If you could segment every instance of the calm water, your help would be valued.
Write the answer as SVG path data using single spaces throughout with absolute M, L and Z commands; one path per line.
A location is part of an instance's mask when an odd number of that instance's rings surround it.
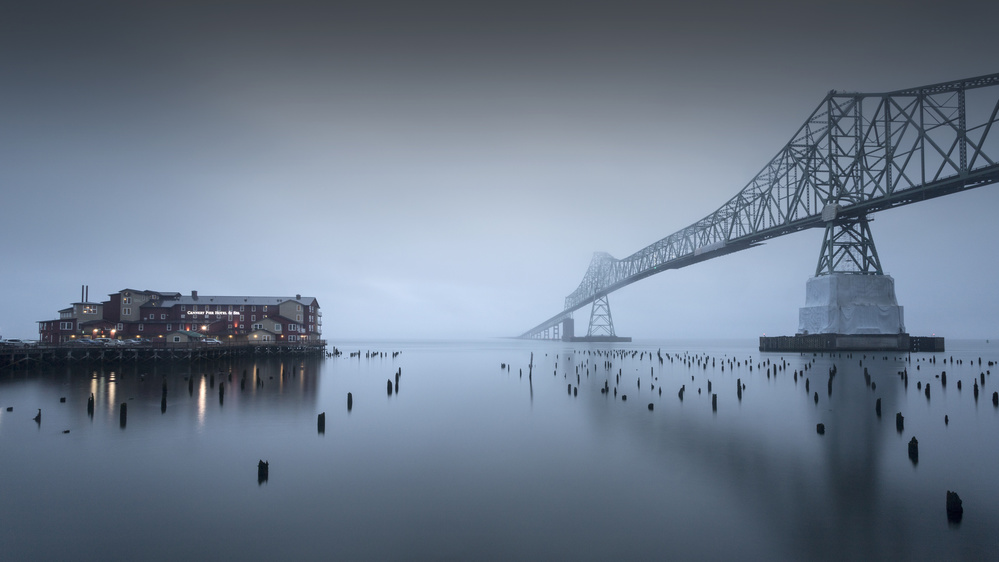
M 999 548 L 999 411 L 991 402 L 999 381 L 987 374 L 977 402 L 972 382 L 999 358 L 999 344 L 948 341 L 948 353 L 838 357 L 758 353 L 753 342 L 639 342 L 614 346 L 496 340 L 477 342 L 355 342 L 339 344 L 345 356 L 329 360 L 266 361 L 173 367 L 66 368 L 0 374 L 0 551 L 5 559 L 422 559 L 563 559 L 664 558 L 694 560 L 996 559 Z M 960 525 L 947 523 L 945 491 L 958 491 L 966 508 Z M 648 352 L 643 359 L 586 355 L 611 348 Z M 402 368 L 398 394 L 386 395 L 386 381 Z M 918 464 L 907 457 L 907 443 L 915 435 L 920 443 Z M 695 358 L 693 364 L 653 359 L 659 348 L 664 355 Z M 269 480 L 257 481 L 257 460 L 270 461 Z M 219 375 L 213 388 L 204 373 L 233 372 L 233 381 Z M 613 390 L 619 369 L 618 395 L 599 393 L 606 380 Z M 326 412 L 326 434 L 317 433 L 316 415 Z M 118 408 L 128 403 L 127 426 L 120 428 Z M 767 361 L 788 366 L 767 378 Z M 162 381 L 168 385 L 167 411 L 161 412 Z M 365 359 L 365 350 L 402 354 Z M 896 432 L 895 412 L 905 415 L 904 431 Z M 86 415 L 89 394 L 96 395 L 96 412 Z M 828 371 L 833 364 L 839 369 L 828 392 Z M 736 395 L 737 378 L 746 386 L 741 402 Z M 719 398 L 713 413 L 708 380 Z M 238 389 L 243 370 L 249 374 L 245 391 Z M 931 384 L 929 401 L 916 383 Z M 896 373 L 908 368 L 908 389 Z M 353 393 L 353 410 L 346 411 L 346 393 Z M 219 401 L 218 383 L 226 383 L 224 402 Z M 883 414 L 875 416 L 875 400 L 881 397 Z M 864 383 L 866 366 L 877 389 Z M 947 371 L 946 388 L 937 376 Z M 31 419 L 42 408 L 40 424 Z

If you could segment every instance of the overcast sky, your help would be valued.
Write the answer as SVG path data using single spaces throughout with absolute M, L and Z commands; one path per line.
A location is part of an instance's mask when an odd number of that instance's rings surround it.
M 714 211 L 744 186 L 785 144 L 829 90 L 879 92 L 997 72 L 999 3 L 975 1 L 735 1 L 676 4 L 661 1 L 365 2 L 5 2 L 0 5 L 0 336 L 36 338 L 36 321 L 52 319 L 89 284 L 92 301 L 125 288 L 227 295 L 307 295 L 319 298 L 326 338 L 454 338 L 516 335 L 561 310 L 565 296 L 576 288 L 595 250 L 626 256 Z M 993 186 L 877 214 L 871 226 L 884 268 L 893 277 L 911 334 L 999 338 L 995 229 L 999 187 Z M 794 333 L 807 278 L 814 273 L 822 232 L 813 230 L 775 240 L 762 247 L 649 278 L 610 295 L 617 332 L 638 338 L 749 337 Z M 577 332 L 585 331 L 588 307 L 576 313 Z

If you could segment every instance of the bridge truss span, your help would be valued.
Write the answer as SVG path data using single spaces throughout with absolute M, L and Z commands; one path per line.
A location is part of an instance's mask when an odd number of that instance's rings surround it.
M 766 240 L 809 228 L 824 227 L 838 221 L 863 219 L 875 212 L 999 182 L 999 73 L 938 84 L 877 94 L 829 92 L 791 139 L 744 188 L 712 214 L 620 260 L 602 252 L 595 253 L 578 287 L 566 297 L 563 310 L 520 336 L 539 338 L 578 309 L 642 278 L 762 244 Z

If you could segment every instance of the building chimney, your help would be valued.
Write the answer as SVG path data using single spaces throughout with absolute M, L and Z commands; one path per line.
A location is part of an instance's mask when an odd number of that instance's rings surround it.
M 85 302 L 89 302 L 89 285 L 86 285 L 85 288 L 85 298 L 84 300 Z
M 192 299 L 197 300 L 198 298 L 198 294 L 196 290 L 192 290 L 191 293 Z
M 81 302 L 85 302 L 85 285 L 81 285 Z
M 300 300 L 301 298 L 301 294 L 296 294 L 296 299 Z

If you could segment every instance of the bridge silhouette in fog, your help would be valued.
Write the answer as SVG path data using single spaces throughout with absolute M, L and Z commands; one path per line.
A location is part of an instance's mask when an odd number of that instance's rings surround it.
M 826 228 L 814 279 L 808 281 L 806 307 L 801 310 L 799 332 L 877 334 L 904 332 L 901 309 L 895 301 L 893 280 L 883 273 L 868 223 L 868 216 L 876 212 L 999 182 L 999 106 L 999 74 L 978 77 L 882 93 L 847 93 L 831 91 L 782 149 L 763 168 L 741 191 L 712 214 L 620 260 L 602 252 L 595 253 L 578 287 L 565 298 L 563 310 L 521 334 L 521 338 L 566 339 L 573 337 L 572 312 L 592 303 L 587 338 L 612 340 L 616 339 L 608 298 L 609 293 L 665 270 L 676 269 L 762 244 L 765 240 L 812 228 Z M 855 302 L 844 312 L 840 303 L 851 299 Z

